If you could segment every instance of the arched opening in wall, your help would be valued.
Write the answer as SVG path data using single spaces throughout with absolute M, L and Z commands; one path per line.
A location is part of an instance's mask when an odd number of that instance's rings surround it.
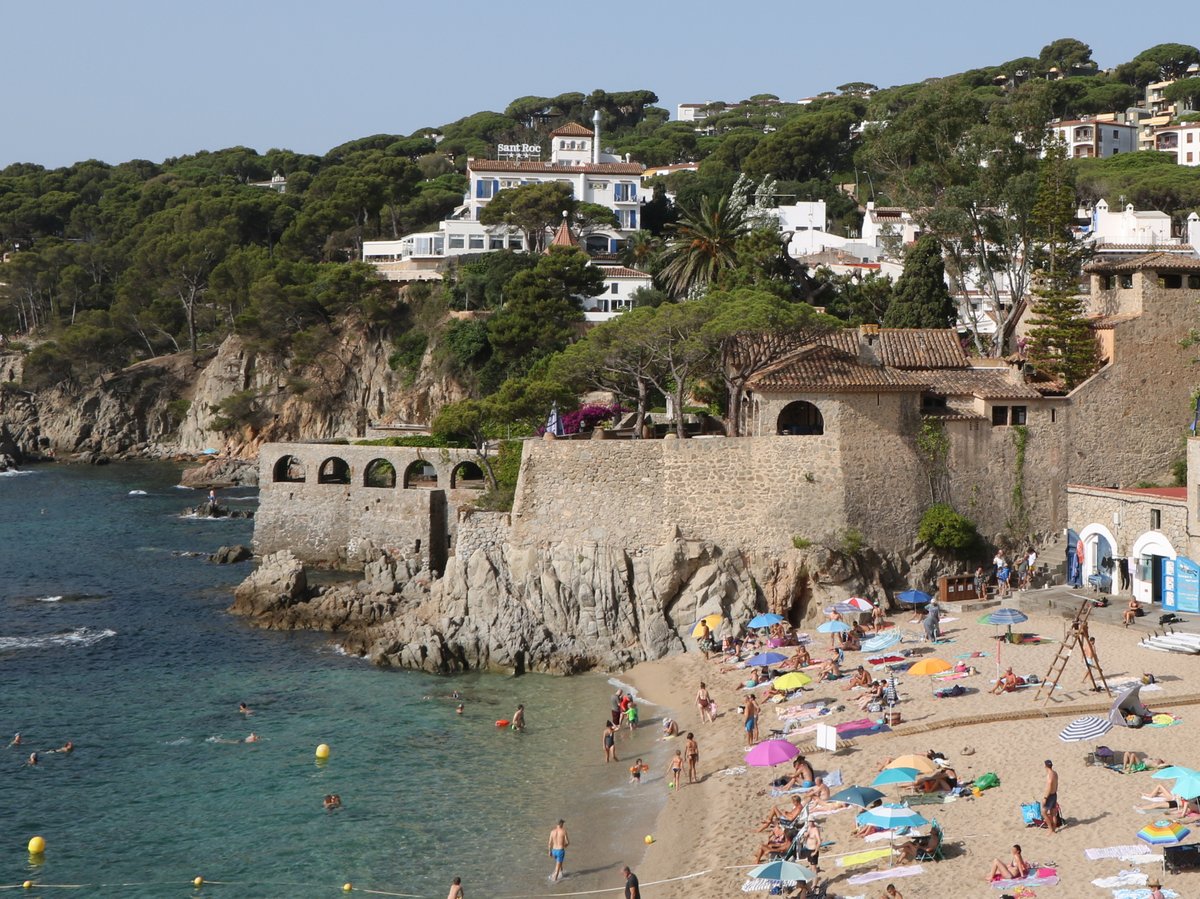
M 273 467 L 273 482 L 303 483 L 306 479 L 306 472 L 304 464 L 296 456 L 286 455 L 277 460 Z
M 336 484 L 349 485 L 351 481 L 349 465 L 343 459 L 336 457 L 330 457 L 323 461 L 319 469 L 318 478 L 318 484 Z
M 405 489 L 412 488 L 435 489 L 439 483 L 436 469 L 428 462 L 419 459 L 412 462 L 405 470 L 402 484 Z
M 812 403 L 805 401 L 794 401 L 783 408 L 778 416 L 776 432 L 779 435 L 798 435 L 807 436 L 822 435 L 824 431 L 823 418 L 819 409 Z
M 396 486 L 397 476 L 396 469 L 390 461 L 383 459 L 375 459 L 368 463 L 364 471 L 364 486 L 374 488 L 392 488 Z
M 464 461 L 455 466 L 450 475 L 451 489 L 474 489 L 481 490 L 485 488 L 484 474 L 481 467 L 472 461 Z
M 590 255 L 601 255 L 609 252 L 609 240 L 606 236 L 593 234 L 584 239 L 584 249 Z

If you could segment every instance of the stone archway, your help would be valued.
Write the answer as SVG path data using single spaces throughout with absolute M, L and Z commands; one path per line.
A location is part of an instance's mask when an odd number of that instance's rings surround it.
M 350 467 L 341 457 L 329 457 L 321 463 L 318 473 L 318 484 L 325 484 L 349 485 L 351 481 Z
M 395 488 L 397 480 L 397 472 L 393 463 L 385 459 L 374 459 L 368 463 L 364 470 L 363 486 L 370 488 Z
M 306 469 L 302 461 L 294 455 L 286 455 L 279 458 L 274 465 L 272 477 L 273 482 L 302 483 L 306 481 Z
M 822 414 L 816 405 L 808 401 L 798 400 L 787 404 L 779 413 L 776 424 L 776 434 L 783 435 L 816 436 L 824 434 L 824 423 Z
M 473 461 L 465 460 L 455 465 L 450 474 L 450 489 L 472 489 L 481 490 L 486 487 L 484 472 L 480 466 Z
M 416 459 L 406 467 L 403 477 L 403 488 L 437 489 L 439 480 L 437 470 L 433 464 L 423 459 Z

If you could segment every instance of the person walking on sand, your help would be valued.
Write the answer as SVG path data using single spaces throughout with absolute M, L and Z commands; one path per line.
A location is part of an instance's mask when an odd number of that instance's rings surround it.
M 1054 770 L 1052 761 L 1048 759 L 1044 763 L 1047 773 L 1043 806 L 1043 819 L 1049 831 L 1053 834 L 1061 824 L 1058 802 L 1058 796 L 1059 780 L 1058 773 Z
M 559 819 L 556 826 L 550 832 L 548 844 L 549 853 L 555 862 L 555 867 L 550 877 L 550 881 L 557 882 L 563 878 L 563 865 L 565 858 L 565 852 L 569 845 L 569 840 L 564 819 Z
M 713 722 L 714 718 L 712 712 L 712 700 L 707 688 L 705 682 L 701 682 L 696 697 L 696 701 L 699 708 L 702 723 L 707 722 Z
M 453 879 L 447 899 L 465 899 L 463 889 L 461 883 L 461 877 L 457 876 Z
M 627 865 L 621 869 L 621 874 L 625 877 L 624 892 L 624 899 L 641 899 L 640 887 L 638 879 Z
M 605 752 L 606 763 L 618 761 L 615 748 L 615 741 L 616 727 L 611 721 L 606 723 L 603 738 L 603 744 Z
M 688 784 L 698 783 L 697 765 L 699 756 L 698 744 L 694 737 L 693 733 L 689 732 L 686 737 L 685 754 L 687 765 Z
M 670 774 L 669 787 L 677 791 L 680 785 L 679 779 L 683 768 L 683 757 L 681 751 L 677 748 L 673 757 L 670 763 Z
M 611 699 L 611 720 L 613 724 L 619 726 L 621 717 L 621 704 L 623 696 L 621 690 L 617 689 Z
M 750 693 L 747 697 L 744 709 L 744 727 L 746 734 L 746 743 L 747 747 L 753 746 L 756 741 L 758 706 L 754 694 Z

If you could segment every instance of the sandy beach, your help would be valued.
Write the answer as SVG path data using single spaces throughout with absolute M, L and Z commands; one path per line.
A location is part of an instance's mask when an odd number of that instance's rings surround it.
M 1146 773 L 1126 774 L 1088 763 L 1087 756 L 1097 745 L 1159 757 L 1172 764 L 1193 765 L 1198 705 L 1171 703 L 1197 691 L 1188 680 L 1197 663 L 1191 656 L 1149 651 L 1136 645 L 1147 633 L 1148 617 L 1131 629 L 1094 620 L 1090 628 L 1109 684 L 1123 684 L 1153 672 L 1158 683 L 1142 692 L 1142 701 L 1155 712 L 1174 712 L 1180 720 L 1166 727 L 1115 728 L 1098 741 L 1063 743 L 1058 733 L 1077 716 L 1094 713 L 1110 699 L 1084 682 L 1084 664 L 1076 651 L 1049 703 L 1034 699 L 1035 687 L 995 696 L 988 692 L 997 673 L 997 628 L 977 621 L 983 613 L 949 606 L 941 629 L 948 642 L 930 646 L 907 642 L 896 648 L 915 649 L 914 659 L 937 657 L 974 666 L 979 674 L 949 681 L 899 675 L 902 723 L 891 730 L 853 738 L 850 748 L 808 754 L 817 775 L 840 772 L 842 784 L 870 785 L 885 758 L 934 750 L 944 753 L 962 781 L 995 772 L 1001 786 L 947 803 L 915 805 L 916 811 L 944 826 L 946 859 L 920 864 L 920 874 L 856 884 L 849 879 L 877 867 L 838 868 L 837 857 L 888 845 L 852 836 L 856 808 L 822 818 L 821 874 L 832 895 L 877 897 L 891 881 L 905 897 L 1000 896 L 1005 892 L 984 881 L 993 858 L 1008 861 L 1011 844 L 1020 843 L 1029 862 L 1057 866 L 1058 885 L 1035 885 L 1036 896 L 1109 896 L 1113 890 L 1091 883 L 1127 870 L 1162 876 L 1161 862 L 1144 860 L 1139 866 L 1118 857 L 1089 860 L 1085 850 L 1141 844 L 1143 853 L 1161 857 L 1162 847 L 1144 846 L 1135 834 L 1168 814 L 1139 812 L 1134 807 L 1160 782 Z M 623 677 L 649 700 L 673 710 L 683 732 L 694 731 L 700 747 L 700 782 L 672 793 L 658 821 L 652 846 L 641 846 L 642 834 L 628 833 L 630 858 L 645 853 L 636 869 L 648 897 L 724 897 L 739 893 L 764 834 L 755 832 L 773 805 L 784 808 L 791 798 L 770 796 L 770 781 L 792 768 L 743 768 L 745 743 L 739 706 L 747 671 L 719 672 L 724 663 L 693 653 L 640 665 Z M 1040 635 L 1045 643 L 1000 646 L 1002 664 L 1044 678 L 1068 624 L 1059 613 L 1032 614 L 1015 630 Z M 786 705 L 766 705 L 761 720 L 762 737 L 783 725 L 778 712 L 801 701 L 827 697 L 843 708 L 819 719 L 830 724 L 880 716 L 859 711 L 856 690 L 842 690 L 842 682 L 812 684 Z M 1066 826 L 1055 833 L 1023 825 L 1020 804 L 1042 799 L 1048 758 L 1061 776 L 1059 795 Z M 720 708 L 716 722 L 702 724 L 694 695 L 704 680 Z M 1164 877 L 1164 887 L 1182 896 L 1197 895 L 1200 873 Z M 934 689 L 958 684 L 968 692 L 956 698 L 933 698 Z M 812 653 L 818 658 L 829 641 L 812 627 Z M 914 635 L 921 629 L 906 616 L 891 616 L 900 628 Z M 846 653 L 847 670 L 878 654 Z M 816 735 L 811 731 L 790 734 L 797 746 L 812 744 Z M 914 796 L 911 787 L 890 787 L 889 800 Z M 667 790 L 666 780 L 656 774 L 647 788 Z M 1001 713 L 1012 720 L 979 721 Z

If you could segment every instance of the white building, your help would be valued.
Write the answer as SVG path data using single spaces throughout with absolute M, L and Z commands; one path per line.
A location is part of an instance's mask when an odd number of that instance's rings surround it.
M 448 257 L 506 249 L 525 250 L 522 234 L 503 225 L 484 226 L 479 220 L 483 210 L 500 191 L 534 183 L 560 182 L 569 185 L 575 200 L 603 205 L 615 213 L 619 227 L 594 232 L 585 239 L 585 248 L 592 253 L 616 252 L 626 238 L 640 227 L 640 180 L 645 167 L 601 152 L 599 142 L 599 112 L 594 116 L 595 132 L 573 122 L 550 133 L 550 160 L 540 159 L 546 150 L 540 145 L 498 145 L 496 160 L 467 160 L 468 190 L 463 204 L 434 231 L 411 234 L 395 241 L 364 241 L 363 258 L 390 280 L 410 280 L 428 277 Z
M 1065 145 L 1067 158 L 1105 158 L 1121 153 L 1135 152 L 1138 148 L 1138 126 L 1107 120 L 1085 119 L 1054 122 L 1048 127 L 1051 138 Z
M 1181 165 L 1192 166 L 1200 165 L 1200 122 L 1190 122 L 1174 125 L 1161 125 L 1153 129 L 1153 142 L 1149 149 L 1171 153 L 1176 156 L 1176 162 Z
M 898 207 L 877 207 L 873 201 L 868 201 L 864 217 L 861 241 L 868 245 L 887 249 L 889 244 L 898 241 L 901 248 L 915 242 L 920 236 L 922 230 L 909 211 Z
M 640 289 L 652 287 L 652 279 L 649 274 L 617 264 L 602 262 L 592 263 L 603 272 L 605 277 L 604 288 L 599 295 L 582 300 L 585 318 L 588 323 L 597 323 L 608 320 L 633 307 L 632 296 Z

